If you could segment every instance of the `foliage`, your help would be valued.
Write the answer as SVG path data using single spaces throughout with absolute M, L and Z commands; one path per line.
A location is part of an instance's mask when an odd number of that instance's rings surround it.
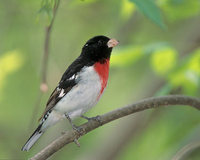
M 162 20 L 160 11 L 153 0 L 131 0 L 132 2 L 136 4 L 140 11 L 144 13 L 144 15 L 145 15 L 161 27 L 164 28 L 165 28 L 164 22 Z
M 0 57 L 0 69 L 1 67 L 0 74 L 0 93 L 3 94 L 1 91 L 2 87 L 3 87 L 6 80 L 7 76 L 13 72 L 17 71 L 23 64 L 23 58 L 19 51 L 15 50 L 16 51 L 10 51 L 6 53 L 2 54 L 4 55 Z M 2 98 L 1 96 L 0 98 Z
M 199 14 L 200 12 L 200 1 L 196 0 L 191 1 L 183 0 L 160 0 L 161 6 L 162 7 L 164 12 L 167 14 L 167 18 L 171 21 L 175 21 L 185 19 L 191 17 L 192 17 Z
M 48 67 L 48 75 L 47 79 L 50 90 L 42 99 L 39 113 L 32 120 L 31 118 L 39 85 L 41 63 L 44 41 L 44 28 L 52 21 L 53 9 L 56 0 L 27 1 L 23 0 L 19 1 L 1 1 L 0 10 L 1 27 L 0 34 L 0 105 L 1 109 L 0 116 L 0 159 L 27 159 L 48 144 L 66 128 L 66 120 L 48 130 L 28 154 L 20 151 L 22 145 L 37 125 L 37 121 L 44 108 L 47 98 L 56 85 L 67 66 L 78 56 L 85 41 L 95 35 L 105 35 L 119 39 L 120 45 L 114 49 L 111 59 L 111 67 L 108 87 L 96 107 L 86 114 L 92 116 L 104 113 L 142 98 L 152 96 L 157 96 L 176 93 L 200 97 L 200 59 L 199 38 L 200 0 L 194 0 L 118 0 L 82 0 L 61 1 L 52 31 Z M 81 149 L 74 145 L 70 145 L 62 150 L 51 159 L 63 160 L 67 157 L 71 159 L 135 159 L 164 160 L 170 159 L 184 146 L 195 141 L 199 141 L 199 114 L 196 110 L 185 107 L 167 108 L 146 112 L 117 121 L 95 131 L 80 139 Z M 188 156 L 192 160 L 196 160 L 200 155 L 198 149 Z M 28 128 L 30 121 L 34 121 L 34 126 Z M 41 20 L 34 23 L 38 15 Z M 82 120 L 78 119 L 75 123 L 79 124 Z

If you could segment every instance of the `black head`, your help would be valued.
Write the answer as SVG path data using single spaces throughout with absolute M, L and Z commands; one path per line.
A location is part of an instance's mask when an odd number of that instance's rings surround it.
M 81 56 L 87 57 L 88 58 L 93 61 L 98 61 L 103 59 L 107 59 L 110 58 L 111 52 L 113 47 L 117 45 L 118 43 L 119 42 L 114 39 L 111 39 L 105 36 L 96 36 L 87 41 L 85 45 L 83 46 Z

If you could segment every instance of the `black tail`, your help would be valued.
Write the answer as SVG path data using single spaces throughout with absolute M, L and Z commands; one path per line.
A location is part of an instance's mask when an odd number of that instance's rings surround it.
M 27 141 L 24 146 L 23 146 L 21 150 L 24 151 L 28 151 L 35 143 L 40 137 L 43 133 L 41 130 L 42 124 L 44 123 L 41 123 L 34 132 L 31 136 Z

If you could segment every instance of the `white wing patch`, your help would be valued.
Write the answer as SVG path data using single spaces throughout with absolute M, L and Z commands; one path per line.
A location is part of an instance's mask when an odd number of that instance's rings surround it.
M 79 76 L 75 74 L 68 79 L 70 80 L 76 80 L 78 77 Z
M 58 87 L 57 86 L 57 91 L 60 91 L 62 89 Z
M 68 79 L 71 80 L 75 79 L 76 75 L 75 77 L 75 74 Z
M 65 95 L 64 90 L 65 89 L 61 89 L 61 91 L 58 97 L 63 97 Z
M 57 87 L 57 91 L 60 91 L 60 93 L 58 97 L 60 98 L 64 96 L 66 93 L 65 94 L 64 89 Z M 74 80 L 78 78 L 79 77 L 75 74 L 71 76 L 68 80 Z

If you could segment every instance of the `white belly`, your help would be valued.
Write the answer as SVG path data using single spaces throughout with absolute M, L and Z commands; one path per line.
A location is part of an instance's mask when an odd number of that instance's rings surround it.
M 88 68 L 83 68 L 83 72 L 81 72 L 80 77 L 77 78 L 81 78 L 80 79 L 79 83 L 75 86 L 58 102 L 54 108 L 54 110 L 59 112 L 63 114 L 67 114 L 72 118 L 79 116 L 87 111 L 97 103 L 100 93 L 101 89 L 101 85 L 100 78 L 96 72 L 93 67 L 86 67 Z

